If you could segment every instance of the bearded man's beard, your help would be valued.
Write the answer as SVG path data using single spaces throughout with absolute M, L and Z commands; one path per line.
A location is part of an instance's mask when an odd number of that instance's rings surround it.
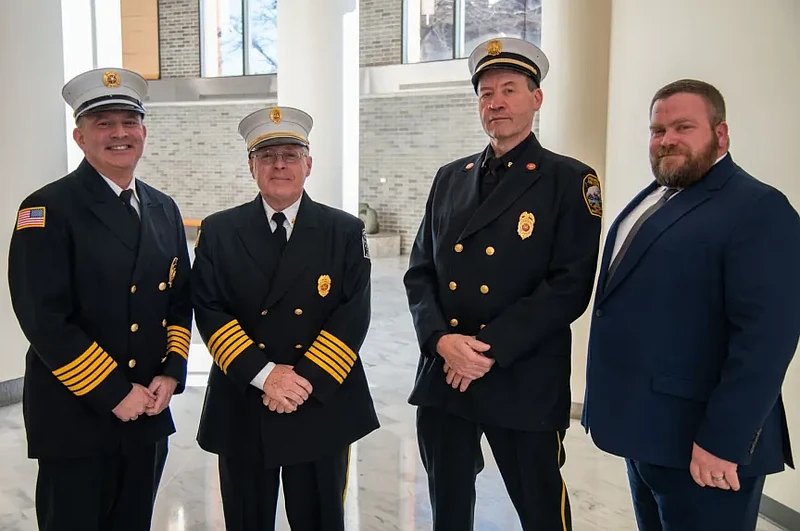
M 716 136 L 712 135 L 711 139 L 699 153 L 693 154 L 688 150 L 679 146 L 661 147 L 655 157 L 651 157 L 651 169 L 656 180 L 660 185 L 672 188 L 686 188 L 702 179 L 712 167 L 717 159 L 718 143 Z M 682 155 L 685 159 L 681 165 L 673 164 L 666 166 L 663 158 L 669 155 Z

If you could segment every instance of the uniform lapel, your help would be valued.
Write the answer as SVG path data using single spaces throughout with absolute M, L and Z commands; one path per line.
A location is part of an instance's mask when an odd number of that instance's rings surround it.
M 481 229 L 496 219 L 506 210 L 529 188 L 541 177 L 541 156 L 542 148 L 534 136 L 530 146 L 523 152 L 519 156 L 510 168 L 507 168 L 504 176 L 493 192 L 477 207 L 460 235 L 458 240 L 463 240 Z M 480 176 L 478 164 L 473 170 L 478 170 L 475 190 L 476 198 L 478 193 Z
M 238 234 L 247 251 L 257 266 L 268 279 L 273 275 L 274 271 L 275 258 L 270 243 L 271 231 L 260 195 L 257 195 L 254 201 L 248 206 L 247 213 L 238 228 Z
M 158 199 L 148 192 L 141 182 L 137 181 L 136 190 L 140 203 L 141 230 L 136 263 L 133 276 L 134 281 L 138 281 L 143 273 L 158 255 L 159 243 L 157 228 L 168 226 L 162 203 Z M 168 278 L 169 271 L 163 271 L 164 279 Z
M 84 159 L 77 170 L 84 184 L 89 191 L 93 199 L 90 208 L 96 217 L 132 251 L 137 249 L 139 236 L 136 225 L 131 221 L 130 216 L 123 202 L 117 197 L 98 172 Z
M 316 203 L 304 192 L 292 232 L 278 264 L 277 269 L 270 285 L 270 291 L 262 307 L 269 308 L 283 296 L 293 285 L 298 276 L 305 270 L 322 244 L 317 241 L 320 236 L 317 228 L 319 221 L 321 207 Z

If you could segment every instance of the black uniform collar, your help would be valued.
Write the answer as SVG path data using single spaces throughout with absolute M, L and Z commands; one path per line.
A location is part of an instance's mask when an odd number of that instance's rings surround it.
M 532 131 L 526 138 L 505 154 L 498 159 L 501 161 L 501 168 L 507 168 L 509 163 L 513 163 L 529 148 L 538 144 Z M 487 164 L 493 159 L 495 159 L 494 152 L 490 144 L 487 149 L 483 164 L 483 168 L 486 168 Z

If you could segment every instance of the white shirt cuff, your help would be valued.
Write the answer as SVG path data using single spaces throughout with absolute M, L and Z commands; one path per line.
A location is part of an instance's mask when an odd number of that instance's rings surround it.
M 251 384 L 258 389 L 263 391 L 264 384 L 268 376 L 275 367 L 275 362 L 268 362 L 266 366 L 252 379 Z

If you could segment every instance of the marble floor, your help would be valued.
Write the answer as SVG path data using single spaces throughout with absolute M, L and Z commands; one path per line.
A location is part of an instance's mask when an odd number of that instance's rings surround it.
M 347 503 L 347 531 L 430 531 L 430 512 L 425 474 L 419 459 L 414 432 L 414 409 L 405 402 L 412 383 L 417 355 L 414 336 L 401 281 L 406 258 L 374 259 L 373 290 L 373 323 L 362 353 L 383 427 L 354 445 Z M 173 400 L 173 405 L 178 431 L 171 439 L 170 452 L 156 505 L 153 529 L 159 531 L 224 531 L 215 457 L 200 450 L 194 439 L 203 397 L 204 361 L 199 359 L 192 365 L 194 386 Z M 623 462 L 596 449 L 574 420 L 565 441 L 567 457 L 564 473 L 572 505 L 575 531 L 636 530 Z M 33 497 L 37 464 L 25 458 L 25 439 L 20 406 L 16 405 L 0 409 L 0 530 L 36 530 Z M 517 531 L 521 529 L 489 449 L 485 447 L 486 467 L 477 482 L 478 498 L 475 529 L 479 531 Z M 761 521 L 759 531 L 779 531 L 777 527 Z M 281 513 L 279 531 L 290 530 Z M 192 355 L 203 351 L 202 344 L 195 343 Z

